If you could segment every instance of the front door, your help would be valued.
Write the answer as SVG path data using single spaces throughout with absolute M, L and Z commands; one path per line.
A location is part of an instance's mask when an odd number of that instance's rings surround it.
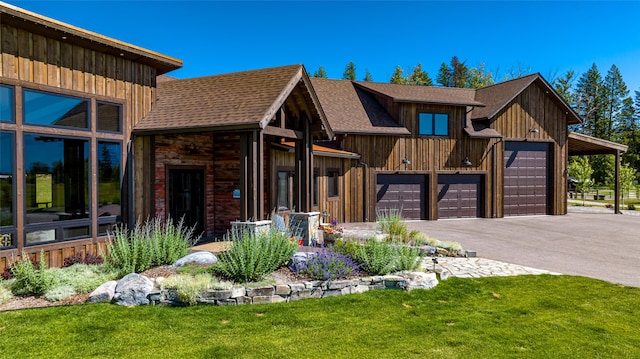
M 199 236 L 204 230 L 204 170 L 198 169 L 169 169 L 169 213 L 172 219 L 176 222 L 183 218 L 185 226 L 191 227 L 195 227 L 194 235 Z

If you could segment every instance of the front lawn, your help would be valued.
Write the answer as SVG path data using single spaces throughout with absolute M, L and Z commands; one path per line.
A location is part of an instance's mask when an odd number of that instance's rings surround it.
M 544 275 L 471 279 L 451 278 L 429 291 L 379 290 L 357 295 L 298 301 L 292 303 L 230 307 L 201 306 L 187 307 L 161 307 L 145 306 L 128 308 L 109 304 L 97 304 L 24 310 L 0 314 L 0 349 L 4 357 L 26 358 L 115 357 L 149 358 L 154 357 L 204 358 L 225 357 L 331 358 L 335 357 L 406 358 L 532 357 L 539 358 L 564 357 L 581 358 L 604 357 L 626 358 L 640 357 L 640 314 L 640 289 L 620 286 L 597 280 L 580 277 Z

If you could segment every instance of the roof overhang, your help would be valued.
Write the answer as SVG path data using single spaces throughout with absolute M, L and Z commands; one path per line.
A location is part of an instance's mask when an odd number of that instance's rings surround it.
M 621 152 L 625 152 L 628 150 L 628 146 L 578 133 L 570 132 L 568 136 L 568 153 L 570 156 L 579 155 L 590 155 L 611 154 L 615 154 Z
M 359 154 L 323 146 L 317 144 L 313 144 L 312 151 L 314 156 L 327 157 L 339 158 L 352 159 L 358 160 L 362 157 Z M 279 146 L 289 152 L 295 152 L 295 142 L 283 142 L 279 144 L 272 144 L 275 146 Z
M 74 26 L 23 9 L 0 1 L 0 23 L 6 24 L 57 40 L 121 58 L 151 66 L 157 69 L 159 75 L 182 67 L 182 61 L 178 59 L 123 42 Z

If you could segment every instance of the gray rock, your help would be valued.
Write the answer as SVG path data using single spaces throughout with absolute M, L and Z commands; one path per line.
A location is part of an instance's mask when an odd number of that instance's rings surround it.
M 438 284 L 436 273 L 430 272 L 431 273 L 419 272 L 411 272 L 402 276 L 406 278 L 407 284 L 406 289 L 409 291 L 413 289 L 430 289 L 434 287 Z
M 294 272 L 298 272 L 304 268 L 304 264 L 310 259 L 317 255 L 317 253 L 313 252 L 296 252 L 292 257 L 290 261 L 288 266 L 290 270 Z
M 118 283 L 115 289 L 115 294 L 113 298 L 118 305 L 131 306 L 149 304 L 148 294 L 153 290 L 154 286 L 152 281 L 148 278 L 142 275 L 135 273 L 131 273 L 121 279 Z
M 218 259 L 213 253 L 205 251 L 199 251 L 201 252 L 196 252 L 189 254 L 184 257 L 177 260 L 173 265 L 174 268 L 182 267 L 189 263 L 192 263 L 204 266 L 208 266 L 213 265 L 217 263 Z
M 93 303 L 111 301 L 115 294 L 115 289 L 117 285 L 117 281 L 109 281 L 104 283 L 94 290 L 89 296 L 87 300 L 88 303 Z

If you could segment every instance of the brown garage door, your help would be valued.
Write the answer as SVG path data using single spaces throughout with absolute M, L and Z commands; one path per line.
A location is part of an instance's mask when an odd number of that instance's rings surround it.
M 549 155 L 549 145 L 545 143 L 517 142 L 506 142 L 504 153 L 504 216 L 531 215 L 543 215 L 548 213 Z
M 461 218 L 482 217 L 481 208 L 481 175 L 438 175 L 438 219 L 451 218 Z
M 402 175 L 380 174 L 377 178 L 377 199 L 376 206 L 377 210 L 394 210 L 401 209 L 403 218 L 408 219 L 426 219 L 426 187 L 425 185 L 426 175 Z

